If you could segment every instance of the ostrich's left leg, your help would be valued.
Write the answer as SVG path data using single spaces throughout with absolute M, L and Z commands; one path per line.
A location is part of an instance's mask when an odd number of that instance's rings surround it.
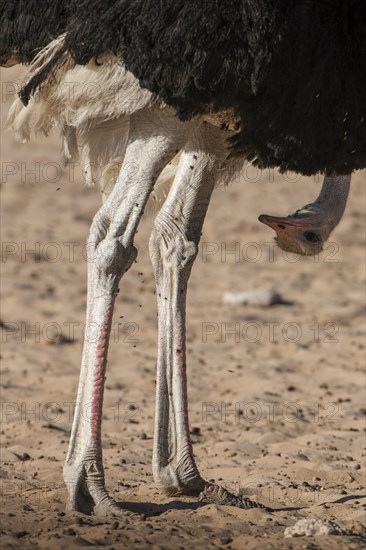
M 90 513 L 93 509 L 96 514 L 102 515 L 125 514 L 109 495 L 106 489 L 102 455 L 102 442 L 101 437 L 103 397 L 109 337 L 115 300 L 122 275 L 130 268 L 138 253 L 134 245 L 134 236 L 147 201 L 158 175 L 184 144 L 199 121 L 180 122 L 172 110 L 153 107 L 135 113 L 132 117 L 125 159 L 115 187 L 93 220 L 88 241 L 88 289 L 86 325 L 89 329 L 85 337 L 77 401 L 68 452 L 64 467 L 64 479 L 68 489 L 68 510 Z
M 217 175 L 217 159 L 225 153 L 221 133 L 207 124 L 202 124 L 191 137 L 183 150 L 176 177 L 170 192 L 161 210 L 157 216 L 153 233 L 150 242 L 150 252 L 155 274 L 158 306 L 159 326 L 157 392 L 153 463 L 154 482 L 168 494 L 179 494 L 200 495 L 201 500 L 245 508 L 261 507 L 261 505 L 244 498 L 233 495 L 223 488 L 207 482 L 201 477 L 195 462 L 189 433 L 186 368 L 185 329 L 185 314 L 187 285 L 192 266 L 197 253 L 202 227 Z

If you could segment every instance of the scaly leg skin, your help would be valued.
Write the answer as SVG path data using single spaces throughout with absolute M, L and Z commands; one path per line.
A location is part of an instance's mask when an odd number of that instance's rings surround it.
M 105 487 L 102 453 L 101 426 L 104 384 L 109 339 L 115 299 L 121 277 L 131 266 L 138 254 L 132 242 L 145 206 L 159 173 L 185 143 L 190 133 L 199 122 L 182 123 L 174 115 L 173 110 L 156 108 L 138 112 L 131 117 L 131 124 L 125 159 L 117 182 L 113 190 L 93 220 L 88 243 L 88 286 L 86 331 L 76 408 L 68 452 L 64 468 L 64 479 L 69 492 L 67 509 L 102 515 L 131 515 L 131 512 L 123 511 L 109 495 Z
M 185 311 L 188 280 L 197 251 L 202 227 L 217 175 L 217 169 L 226 157 L 227 153 L 222 133 L 208 124 L 202 124 L 193 134 L 183 150 L 175 180 L 168 196 L 156 219 L 150 242 L 150 252 L 155 274 L 159 323 L 156 412 L 153 459 L 153 474 L 156 485 L 169 495 L 197 495 L 201 501 L 245 508 L 267 508 L 246 498 L 233 495 L 222 487 L 206 482 L 201 476 L 195 462 L 189 433 L 186 366 L 185 325 Z

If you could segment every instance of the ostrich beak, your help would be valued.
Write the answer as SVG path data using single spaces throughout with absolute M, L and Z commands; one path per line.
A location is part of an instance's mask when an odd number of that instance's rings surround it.
M 285 231 L 289 233 L 293 232 L 304 231 L 312 228 L 312 225 L 304 220 L 297 220 L 293 218 L 289 217 L 279 217 L 267 215 L 264 214 L 259 216 L 258 220 L 268 226 L 272 229 L 277 232 Z

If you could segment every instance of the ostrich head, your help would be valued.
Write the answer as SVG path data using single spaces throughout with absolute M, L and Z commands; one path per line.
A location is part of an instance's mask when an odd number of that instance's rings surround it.
M 328 225 L 323 226 L 320 220 L 314 219 L 314 215 L 309 214 L 307 215 L 300 210 L 294 214 L 286 217 L 279 217 L 267 215 L 263 215 L 259 216 L 259 220 L 273 229 L 276 233 L 275 241 L 280 248 L 286 251 L 308 256 L 315 255 L 322 251 L 324 243 L 328 238 L 332 229 Z
M 322 251 L 324 245 L 333 230 L 339 222 L 344 212 L 349 191 L 351 176 L 343 176 L 333 175 L 325 177 L 321 192 L 316 201 L 303 207 L 287 217 L 279 217 L 267 215 L 263 215 L 259 216 L 259 220 L 273 229 L 277 235 L 275 240 L 279 247 L 284 250 L 302 255 L 309 256 L 315 255 Z

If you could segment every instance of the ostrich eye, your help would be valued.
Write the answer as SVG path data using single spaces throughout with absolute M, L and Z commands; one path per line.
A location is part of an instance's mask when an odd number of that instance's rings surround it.
M 311 231 L 308 231 L 304 233 L 304 236 L 307 241 L 313 244 L 321 242 L 321 237 L 317 234 L 316 233 Z

